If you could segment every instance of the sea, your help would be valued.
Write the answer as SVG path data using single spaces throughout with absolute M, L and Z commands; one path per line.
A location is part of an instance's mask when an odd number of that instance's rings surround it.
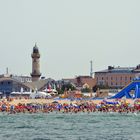
M 52 112 L 54 113 L 47 114 L 43 113 L 29 114 L 14 114 L 0 113 L 0 140 L 140 140 L 140 114 L 132 113 L 125 114 L 113 113 L 102 113 L 98 112 L 94 113 L 84 113 L 70 114 L 60 113 Z

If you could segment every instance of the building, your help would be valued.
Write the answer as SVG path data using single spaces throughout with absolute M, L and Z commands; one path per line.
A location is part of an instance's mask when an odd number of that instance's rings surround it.
M 78 76 L 75 78 L 67 79 L 63 79 L 61 80 L 65 83 L 69 83 L 68 82 L 73 84 L 73 86 L 74 84 L 76 88 L 80 90 L 84 87 L 85 84 L 88 85 L 89 88 L 92 89 L 93 89 L 93 86 L 94 88 L 96 84 L 95 79 L 90 76 Z
M 22 89 L 27 92 L 31 91 L 30 90 L 30 87 L 26 85 L 26 84 L 15 79 L 11 77 L 1 77 L 0 80 L 0 91 L 3 95 L 8 96 L 9 96 L 11 92 L 20 92 L 21 90 Z
M 38 81 L 30 82 L 23 82 L 18 79 L 14 78 L 11 76 L 8 77 L 8 76 L 4 77 L 0 77 L 0 93 L 2 93 L 2 96 L 8 96 L 13 92 L 21 92 L 21 88 L 22 90 L 22 92 L 28 92 L 37 90 L 40 91 L 44 90 L 49 85 L 47 84 L 51 84 L 53 83 L 54 85 L 55 81 L 54 80 L 49 78 L 47 79 L 42 79 Z
M 20 92 L 22 88 L 23 92 L 35 91 L 36 90 L 40 91 L 45 90 L 49 83 L 50 84 L 55 85 L 55 81 L 52 79 L 51 78 L 45 79 L 45 77 L 43 77 L 40 79 L 41 74 L 40 71 L 40 60 L 39 62 L 40 55 L 38 47 L 37 47 L 35 43 L 35 46 L 33 48 L 33 52 L 31 56 L 32 56 L 32 70 L 31 77 L 29 76 L 17 76 L 10 74 L 4 74 L 0 75 L 0 95 L 3 96 L 3 95 L 8 96 L 13 92 Z
M 28 76 L 23 76 L 11 75 L 12 78 L 17 80 L 21 82 L 25 82 L 23 83 L 28 82 L 32 82 L 32 77 Z
M 33 53 L 31 54 L 32 60 L 32 74 L 31 72 L 32 81 L 38 81 L 41 75 L 40 70 L 40 55 L 39 50 L 36 44 L 35 45 L 33 48 Z
M 96 85 L 103 88 L 122 88 L 131 82 L 135 77 L 139 77 L 140 71 L 140 65 L 139 65 L 135 67 L 123 67 L 117 66 L 119 67 L 108 66 L 108 69 L 107 69 L 100 71 L 95 72 Z

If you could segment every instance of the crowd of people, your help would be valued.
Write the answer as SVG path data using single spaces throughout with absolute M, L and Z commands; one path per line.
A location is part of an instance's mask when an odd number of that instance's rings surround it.
M 59 113 L 57 112 L 66 113 L 72 113 L 85 112 L 89 113 L 94 112 L 111 112 L 126 113 L 133 112 L 131 113 L 136 113 L 140 112 L 140 100 L 135 100 L 133 104 L 131 104 L 125 101 L 117 101 L 111 102 L 104 100 L 97 104 L 92 101 L 79 101 L 75 103 L 71 102 L 72 103 L 62 103 L 58 101 L 54 101 L 51 103 L 40 104 L 38 103 L 30 103 L 26 104 L 20 103 L 16 105 L 10 104 L 10 102 L 1 100 L 3 101 L 0 102 L 0 112 L 7 112 L 8 114 L 23 113 L 35 113 L 39 112 L 48 113 L 54 112 Z

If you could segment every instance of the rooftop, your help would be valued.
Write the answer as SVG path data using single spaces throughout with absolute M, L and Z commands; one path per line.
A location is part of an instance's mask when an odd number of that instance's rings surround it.
M 107 69 L 100 71 L 94 72 L 97 73 L 131 73 L 135 71 L 136 67 L 119 67 L 121 66 L 116 67 L 108 66 L 108 69 Z

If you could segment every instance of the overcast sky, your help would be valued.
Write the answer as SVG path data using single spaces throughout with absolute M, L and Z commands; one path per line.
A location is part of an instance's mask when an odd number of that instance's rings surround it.
M 90 60 L 93 60 L 93 68 L 94 72 L 100 70 L 106 69 L 108 65 L 121 66 L 135 66 L 140 63 L 140 0 L 0 0 L 0 74 L 5 73 L 7 66 L 9 69 L 9 73 L 20 75 L 29 75 L 32 70 L 32 62 L 31 57 L 32 49 L 36 41 L 39 48 L 41 56 L 40 63 L 42 76 L 50 77 L 56 79 L 75 77 L 77 75 L 89 75 L 90 69 Z

